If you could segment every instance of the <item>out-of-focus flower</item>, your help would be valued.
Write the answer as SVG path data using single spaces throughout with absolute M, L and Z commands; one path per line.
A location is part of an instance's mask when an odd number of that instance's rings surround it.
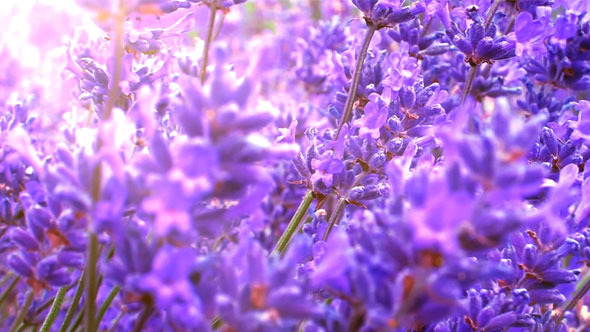
M 419 2 L 412 7 L 402 7 L 401 1 L 381 0 L 352 0 L 354 5 L 364 13 L 366 22 L 377 29 L 388 27 L 414 19 L 416 16 L 424 11 L 423 5 Z

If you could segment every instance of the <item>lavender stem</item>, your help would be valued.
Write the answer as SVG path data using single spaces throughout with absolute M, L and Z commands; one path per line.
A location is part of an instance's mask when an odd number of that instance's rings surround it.
M 26 314 L 33 300 L 34 296 L 34 291 L 30 290 L 27 295 L 25 302 L 20 310 L 19 314 L 18 315 L 13 323 L 11 328 L 10 331 L 13 332 L 17 331 L 23 321 Z
M 117 326 L 119 322 L 126 313 L 125 311 L 121 311 L 113 321 L 111 326 L 109 330 L 109 332 L 114 332 L 116 327 Z
M 308 190 L 294 215 L 289 223 L 287 227 L 279 239 L 275 247 L 271 253 L 271 256 L 284 253 L 293 235 L 297 229 L 301 221 L 306 214 L 309 207 L 314 200 L 314 196 L 312 190 Z
M 63 287 L 59 289 L 48 314 L 41 327 L 40 332 L 49 332 L 56 318 L 62 305 L 65 295 L 69 287 Z
M 206 78 L 208 59 L 208 55 L 210 46 L 213 36 L 213 32 L 214 28 L 217 9 L 216 0 L 211 0 L 209 7 L 210 9 L 210 13 L 209 22 L 206 39 L 202 57 L 203 58 L 201 72 L 201 81 L 202 85 L 205 82 Z
M 347 204 L 346 203 L 346 199 L 342 198 L 340 198 L 333 212 L 330 217 L 328 226 L 325 233 L 324 232 L 323 241 L 327 241 L 327 240 L 332 229 L 338 222 L 341 218 L 343 214 L 345 208 Z
M 324 235 L 323 240 L 326 242 L 333 227 L 338 224 L 341 218 L 348 203 L 347 201 L 349 192 L 349 190 L 346 195 L 339 199 L 337 204 L 329 219 L 329 224 Z M 364 171 L 358 175 L 353 184 L 351 188 L 358 186 L 368 173 Z
M 478 66 L 479 65 L 472 65 L 470 68 L 464 87 L 463 92 L 461 98 L 460 104 L 463 104 L 469 94 L 471 89 L 477 72 Z
M 217 40 L 217 39 L 219 35 L 225 20 L 226 14 L 227 13 L 223 13 L 223 14 L 220 19 L 218 23 L 217 27 L 214 34 L 213 40 Z
M 74 319 L 74 323 L 72 326 L 68 331 L 69 332 L 74 332 L 79 328 L 77 327 L 81 324 L 84 314 L 84 310 L 81 310 L 76 317 L 75 321 Z
M 120 286 L 115 286 L 108 295 L 103 303 L 99 309 L 99 311 L 96 320 L 96 325 L 100 324 L 101 321 L 106 311 L 120 290 Z
M 309 4 L 311 8 L 312 12 L 312 19 L 319 21 L 322 19 L 321 0 L 309 0 Z
M 484 31 L 488 29 L 499 6 L 502 1 L 503 0 L 495 0 L 494 2 L 489 9 L 489 12 L 484 22 Z
M 150 300 L 150 303 L 146 303 L 144 308 L 139 317 L 133 330 L 133 332 L 141 332 L 143 329 L 143 327 L 147 321 L 152 312 L 153 305 Z
M 365 59 L 373 36 L 377 28 L 372 24 L 370 24 L 365 36 L 365 37 L 360 53 L 359 53 L 352 82 L 348 96 L 346 102 L 344 111 L 338 128 L 336 134 L 335 139 L 337 140 L 342 129 L 344 125 L 348 120 L 352 112 L 353 107 L 356 97 L 358 87 Z
M 565 313 L 570 310 L 574 308 L 577 303 L 583 298 L 590 289 L 590 275 L 587 275 L 589 276 L 585 278 L 583 285 L 577 290 L 576 291 L 574 296 L 573 297 L 567 304 L 561 312 L 556 321 L 558 325 L 564 317 Z
M 122 59 L 124 55 L 123 38 L 123 28 L 124 20 L 125 16 L 121 13 L 116 16 L 115 27 L 115 39 L 114 37 L 115 52 L 114 57 L 115 63 L 112 84 L 108 94 L 108 98 L 105 111 L 104 109 L 104 119 L 107 120 L 110 118 L 113 109 L 117 103 L 117 100 L 120 94 L 119 83 L 121 79 L 122 65 Z
M 68 310 L 60 328 L 59 332 L 66 332 L 69 325 L 73 318 L 85 288 L 85 283 L 86 277 L 84 273 L 80 277 L 77 288 L 71 303 L 70 304 Z
M 96 302 L 97 290 L 97 275 L 98 253 L 98 238 L 95 232 L 90 232 L 88 242 L 88 255 L 86 267 L 86 274 L 88 278 L 87 287 L 87 294 L 85 302 L 85 307 L 86 327 L 85 331 L 90 332 L 95 332 L 97 327 L 95 321 Z
M 20 279 L 20 275 L 13 279 L 13 280 L 6 290 L 0 296 L 0 305 L 6 300 L 16 285 Z

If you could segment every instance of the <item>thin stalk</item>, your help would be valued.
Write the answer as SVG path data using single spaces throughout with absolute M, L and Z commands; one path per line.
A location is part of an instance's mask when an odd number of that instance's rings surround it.
M 120 286 L 115 286 L 108 295 L 107 297 L 99 309 L 98 316 L 97 314 L 96 322 L 97 326 L 99 325 L 106 311 L 120 290 Z
M 20 280 L 20 276 L 17 276 L 0 296 L 0 305 L 6 300 L 16 285 L 19 281 Z
M 22 307 L 21 308 L 19 313 L 12 325 L 11 329 L 9 330 L 12 332 L 16 332 L 19 327 L 20 327 L 29 308 L 33 300 L 34 296 L 34 292 L 32 290 L 28 292 L 26 299 Z
M 54 299 L 53 303 L 48 314 L 45 319 L 41 327 L 40 332 L 49 332 L 58 314 L 63 302 L 65 295 L 68 290 L 68 287 L 63 287 L 58 290 L 57 294 Z
M 222 26 L 223 26 L 226 15 L 226 13 L 224 12 L 219 21 L 216 29 L 214 35 L 213 40 L 216 40 L 218 37 L 220 33 Z
M 55 300 L 56 297 L 58 293 L 56 293 L 53 297 L 44 302 L 42 305 L 37 308 L 35 315 L 36 316 L 42 313 L 43 311 L 51 306 Z M 76 285 L 74 284 L 64 287 L 66 293 Z
M 473 64 L 470 68 L 463 91 L 461 98 L 460 104 L 463 104 L 469 94 L 473 84 L 475 76 L 476 76 L 478 66 Z
M 26 328 L 30 325 L 28 325 L 24 323 L 23 322 L 15 332 L 20 332 L 25 330 L 25 328 Z M 33 331 L 35 331 L 34 326 L 32 330 Z
M 59 332 L 66 332 L 69 325 L 74 316 L 85 287 L 85 280 L 86 278 L 84 272 L 80 278 L 74 297 L 71 302 L 63 322 L 60 328 Z
M 503 0 L 495 0 L 494 2 L 489 9 L 488 15 L 487 16 L 484 22 L 484 31 L 487 30 L 490 25 L 497 10 L 502 1 Z
M 109 332 L 111 332 L 115 331 L 115 329 L 119 322 L 126 313 L 125 311 L 121 311 L 113 321 L 111 326 L 109 330 Z
M 96 332 L 95 314 L 96 310 L 97 282 L 98 247 L 98 238 L 95 232 L 90 232 L 88 242 L 88 253 L 86 269 L 86 275 L 88 279 L 86 290 L 85 313 L 86 332 Z
M 348 96 L 346 102 L 344 111 L 339 125 L 337 130 L 335 139 L 337 140 L 344 124 L 347 122 L 352 113 L 353 107 L 356 97 L 358 86 L 360 82 L 361 75 L 364 63 L 369 47 L 370 43 L 375 32 L 376 28 L 373 24 L 369 25 L 369 26 L 365 36 L 361 50 L 358 57 L 352 82 Z
M 309 4 L 311 8 L 312 12 L 312 19 L 316 21 L 320 21 L 322 18 L 321 0 L 309 0 Z
M 37 308 L 35 315 L 39 315 L 40 314 L 46 309 L 50 307 L 53 303 L 56 297 L 57 296 L 53 296 L 53 297 L 44 302 L 44 303 Z
M 334 226 L 338 223 L 342 216 L 345 208 L 347 204 L 346 199 L 342 198 L 340 198 L 333 212 L 330 217 L 328 227 L 325 232 L 323 237 L 323 241 L 327 241 L 328 238 L 331 231 Z
M 9 280 L 13 277 L 13 273 L 9 271 L 3 276 L 3 277 L 0 281 L 0 285 L 3 285 L 9 281 L 7 280 Z
M 293 235 L 297 229 L 302 220 L 314 199 L 314 196 L 312 190 L 308 190 L 294 215 L 290 221 L 287 227 L 279 239 L 275 247 L 271 253 L 271 256 L 278 254 L 283 254 L 287 247 Z
M 421 37 L 425 37 L 428 32 L 432 24 L 432 18 L 430 18 L 427 22 L 423 28 L 421 33 Z
M 308 216 L 305 220 L 300 226 L 297 232 L 299 233 L 303 232 L 303 229 L 304 225 L 310 223 L 313 219 L 313 217 L 312 216 Z M 314 209 L 316 212 L 320 209 L 321 209 L 323 205 L 327 200 L 328 199 L 324 198 L 319 200 L 318 201 Z
M 209 22 L 206 39 L 202 57 L 203 59 L 201 71 L 201 83 L 205 83 L 206 77 L 208 60 L 208 56 L 210 45 L 212 40 L 216 14 L 217 8 L 216 0 L 210 0 L 210 6 L 209 4 L 210 13 Z
M 121 13 L 117 15 L 115 22 L 115 33 L 114 40 L 115 52 L 114 57 L 115 63 L 112 84 L 109 91 L 107 103 L 104 112 L 104 119 L 107 120 L 110 118 L 112 111 L 116 104 L 119 97 L 120 91 L 119 84 L 121 79 L 122 67 L 122 61 L 124 54 L 123 38 L 124 32 L 123 27 L 125 16 Z
M 143 327 L 147 321 L 152 312 L 152 308 L 153 306 L 151 302 L 145 304 L 145 308 L 144 309 L 141 313 L 139 318 L 137 319 L 136 324 L 134 327 L 133 332 L 141 332 L 143 329 Z
M 78 327 L 81 323 L 84 316 L 84 310 L 81 310 L 76 317 L 72 326 L 68 331 L 69 332 L 75 332 L 78 328 Z
M 350 188 L 346 193 L 346 194 L 339 198 L 338 202 L 335 208 L 330 217 L 328 227 L 324 235 L 323 240 L 326 242 L 333 227 L 338 224 L 343 215 L 345 208 L 348 204 L 347 200 L 350 192 Z M 367 175 L 368 173 L 364 171 L 358 175 L 351 187 L 352 188 L 358 186 Z
M 577 303 L 583 298 L 590 289 L 590 274 L 588 274 L 584 279 L 583 283 L 581 287 L 575 291 L 575 295 L 574 296 L 561 311 L 556 321 L 558 325 L 564 317 L 565 313 L 570 310 L 574 308 Z
M 512 13 L 511 18 L 504 34 L 507 34 L 511 32 L 514 27 L 515 23 L 515 15 L 513 14 Z
M 211 328 L 212 330 L 216 330 L 220 328 L 223 324 L 223 322 L 219 316 L 218 316 L 214 318 L 211 324 Z

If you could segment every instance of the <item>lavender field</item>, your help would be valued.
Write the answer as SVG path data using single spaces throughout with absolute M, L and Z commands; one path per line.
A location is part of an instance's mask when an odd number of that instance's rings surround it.
M 590 13 L 589 0 L 1 0 L 0 5 L 0 331 L 19 332 L 193 332 L 590 332 L 590 165 Z

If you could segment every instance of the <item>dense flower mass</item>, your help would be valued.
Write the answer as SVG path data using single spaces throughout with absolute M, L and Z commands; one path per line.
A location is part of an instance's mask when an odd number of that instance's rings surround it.
M 3 26 L 0 43 L 0 330 L 53 332 L 100 331 L 347 332 L 400 331 L 465 332 L 557 332 L 590 331 L 590 166 L 590 2 L 583 0 L 107 0 L 20 1 L 10 0 L 0 3 Z

